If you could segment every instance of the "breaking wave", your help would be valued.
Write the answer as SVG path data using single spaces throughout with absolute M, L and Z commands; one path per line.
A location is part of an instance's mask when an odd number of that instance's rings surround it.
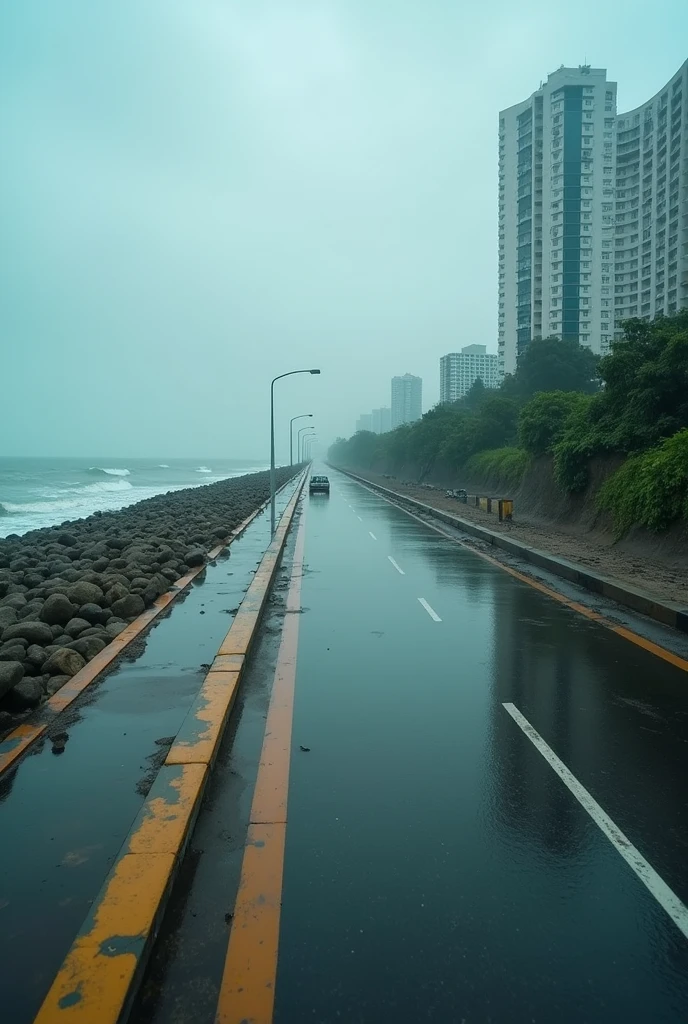
M 102 475 L 120 477 L 125 477 L 130 475 L 130 470 L 126 468 L 111 468 L 91 467 L 86 471 L 91 475 Z
M 75 489 L 78 492 L 100 492 L 119 491 L 132 489 L 132 483 L 120 477 L 118 479 L 112 480 L 105 480 L 94 483 Z

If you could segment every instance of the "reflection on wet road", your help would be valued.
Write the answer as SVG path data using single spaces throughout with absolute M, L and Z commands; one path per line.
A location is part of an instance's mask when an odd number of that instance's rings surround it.
M 294 714 L 293 748 L 308 747 L 308 756 L 292 756 L 275 1013 L 275 1022 L 376 1022 L 685 1021 L 688 1017 L 688 943 L 681 929 L 688 897 L 687 854 L 688 678 L 685 673 L 550 599 L 423 525 L 355 482 L 333 473 L 333 496 L 309 501 Z M 564 781 L 568 771 L 580 790 Z

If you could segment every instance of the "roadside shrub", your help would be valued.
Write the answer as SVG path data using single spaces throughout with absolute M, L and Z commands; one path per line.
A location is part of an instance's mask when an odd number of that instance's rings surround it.
M 583 398 L 576 403 L 571 410 L 558 440 L 551 447 L 554 454 L 554 473 L 557 484 L 564 490 L 570 492 L 578 492 L 584 490 L 588 482 L 588 470 L 589 460 L 598 448 L 599 436 L 592 423 L 592 409 L 599 396 Z
M 530 456 L 526 451 L 513 447 L 504 447 L 480 452 L 469 459 L 465 466 L 467 474 L 498 480 L 503 485 L 514 487 L 519 484 L 530 462 Z
M 617 539 L 623 537 L 633 525 L 640 525 L 659 533 L 681 518 L 688 519 L 688 429 L 683 429 L 648 451 L 631 457 L 604 483 L 597 497 L 598 508 L 611 513 Z
M 518 427 L 518 438 L 520 447 L 535 456 L 544 455 L 561 438 L 568 420 L 575 409 L 582 404 L 589 404 L 586 396 L 577 392 L 552 391 L 539 393 L 523 406 L 519 414 Z

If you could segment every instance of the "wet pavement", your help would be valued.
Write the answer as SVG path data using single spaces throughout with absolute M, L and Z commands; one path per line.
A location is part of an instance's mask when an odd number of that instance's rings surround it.
M 585 789 L 681 901 L 688 902 L 688 674 L 487 562 L 343 475 L 331 472 L 332 495 L 304 499 L 307 507 L 280 935 L 274 1023 L 523 1024 L 628 1022 L 674 1024 L 688 1020 L 688 940 L 657 899 L 657 881 L 645 885 L 609 838 L 583 805 Z M 213 1024 L 217 1003 L 284 610 L 293 529 L 285 560 L 139 997 L 130 1024 Z M 103 876 L 117 845 L 104 826 L 104 851 L 56 850 L 52 860 L 39 854 L 66 816 L 72 836 L 80 836 L 78 821 L 97 812 L 97 803 L 81 806 L 84 783 L 75 769 L 55 790 L 69 794 L 38 832 L 36 801 L 11 827 L 25 831 L 12 845 L 37 858 L 22 892 L 31 921 L 10 917 L 25 965 L 20 981 L 31 983 L 31 963 L 45 975 L 44 949 L 28 947 L 27 928 L 40 929 L 41 899 L 49 922 L 71 912 L 60 883 L 72 871 Z M 191 698 L 190 681 L 181 678 L 163 726 L 157 715 L 130 766 L 109 761 L 117 786 L 101 787 L 103 823 L 125 797 L 130 803 L 155 738 L 174 731 Z M 504 705 L 523 715 L 574 777 L 578 799 Z M 187 662 L 162 645 L 151 664 L 209 662 L 221 636 L 208 632 Z M 84 728 L 71 732 L 63 765 L 74 739 L 98 752 L 97 704 L 80 710 Z M 31 782 L 30 764 L 44 765 L 50 748 L 24 763 L 12 793 Z M 13 960 L 10 935 L 0 934 L 0 964 Z M 79 925 L 88 884 L 70 887 L 80 904 L 72 933 Z M 2 848 L 0 872 L 14 863 Z M 208 590 L 207 582 L 175 614 Z
M 302 617 L 299 643 L 275 1022 L 414 1022 L 685 1021 L 688 1017 L 688 941 L 502 705 L 513 703 L 679 897 L 688 902 L 687 842 L 688 680 L 687 674 L 575 613 L 431 530 L 359 485 L 333 472 L 333 496 L 309 501 Z
M 216 562 L 205 571 L 156 623 L 147 635 L 131 645 L 110 673 L 94 684 L 51 727 L 50 734 L 63 736 L 54 753 L 51 739 L 37 743 L 28 756 L 0 780 L 0 1020 L 21 1024 L 31 1021 L 105 877 L 184 718 L 203 681 L 206 666 L 213 659 L 269 540 L 269 514 L 262 513 Z M 291 484 L 277 496 L 279 513 L 293 492 Z

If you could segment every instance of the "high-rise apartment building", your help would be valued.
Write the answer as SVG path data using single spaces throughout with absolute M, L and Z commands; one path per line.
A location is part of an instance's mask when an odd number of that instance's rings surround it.
M 356 422 L 356 432 L 365 431 L 372 431 L 373 427 L 373 420 L 372 413 L 367 414 L 361 414 Z
M 499 113 L 499 283 L 498 362 L 500 375 L 514 372 L 517 359 L 533 338 L 553 336 L 575 340 L 597 352 L 606 351 L 613 337 L 614 196 L 616 83 L 606 81 L 606 71 L 585 66 L 558 69 L 530 98 Z
M 616 114 L 616 83 L 606 81 L 606 71 L 585 66 L 559 69 L 529 99 L 499 113 L 499 275 L 498 360 L 500 376 L 514 371 L 518 356 L 533 338 L 552 336 L 574 339 L 604 354 L 626 318 L 638 316 L 646 319 L 688 308 L 688 60 L 656 95 L 630 112 Z
M 391 384 L 391 428 L 393 429 L 405 423 L 410 423 L 422 418 L 422 379 L 408 373 L 402 376 L 393 377 Z
M 440 402 L 448 403 L 464 397 L 479 377 L 486 388 L 495 388 L 499 385 L 498 372 L 498 358 L 496 354 L 487 353 L 485 345 L 472 344 L 463 347 L 459 353 L 450 353 L 440 358 Z
M 372 410 L 372 429 L 374 433 L 380 434 L 388 432 L 391 428 L 391 409 L 388 407 L 383 407 Z
M 623 319 L 637 316 L 651 319 L 659 314 L 671 314 L 688 305 L 688 64 L 687 60 L 662 90 L 636 109 L 618 115 L 616 122 L 614 317 L 617 334 Z

